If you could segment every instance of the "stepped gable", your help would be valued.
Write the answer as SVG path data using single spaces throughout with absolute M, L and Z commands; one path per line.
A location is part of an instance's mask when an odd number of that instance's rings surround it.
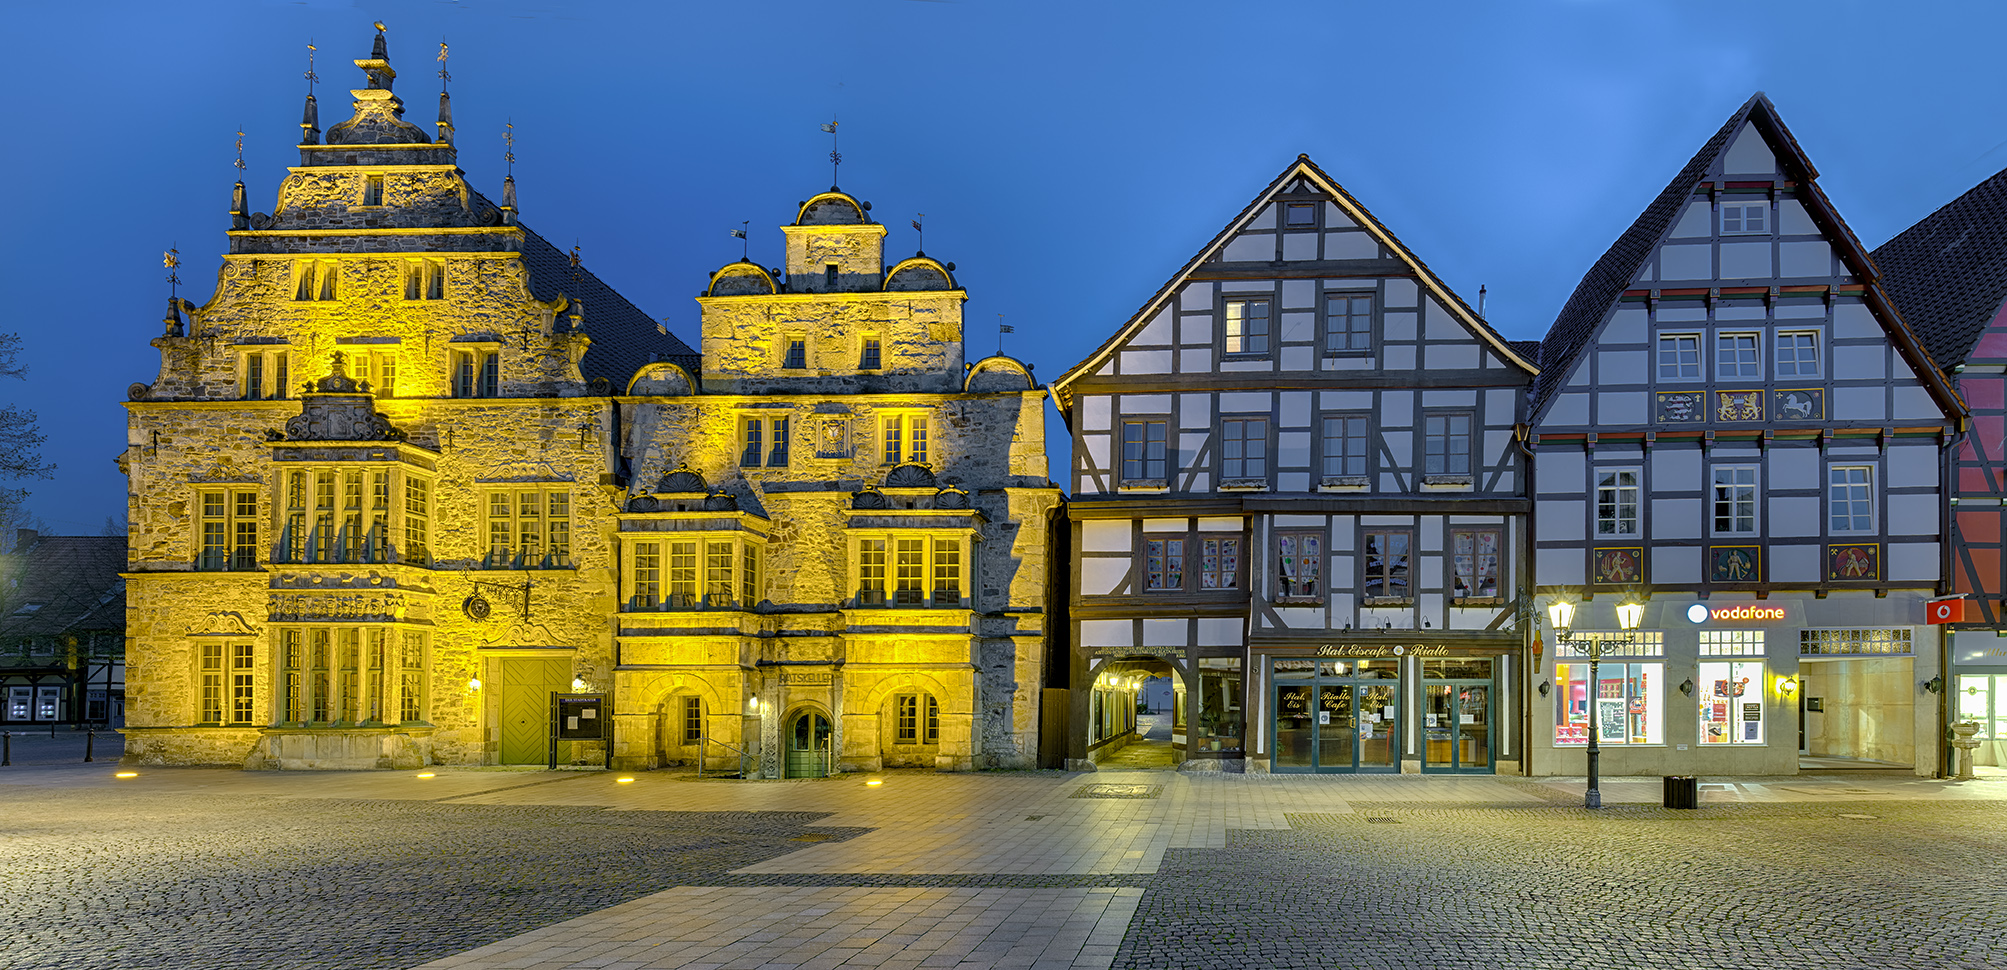
M 2007 299 L 2007 170 L 2001 171 L 1884 243 L 1870 254 L 1883 275 L 1882 287 L 1937 362 L 1953 367 L 1970 357 L 1979 338 Z

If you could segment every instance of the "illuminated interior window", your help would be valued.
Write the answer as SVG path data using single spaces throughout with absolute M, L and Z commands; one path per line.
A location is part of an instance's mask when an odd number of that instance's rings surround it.
M 1225 353 L 1230 354 L 1266 354 L 1269 349 L 1270 302 L 1266 300 L 1228 300 L 1225 305 Z

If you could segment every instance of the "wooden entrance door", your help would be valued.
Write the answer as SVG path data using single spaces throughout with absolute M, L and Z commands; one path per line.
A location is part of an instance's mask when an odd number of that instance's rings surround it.
M 503 659 L 502 664 L 501 718 L 502 722 L 501 759 L 502 764 L 531 764 L 548 763 L 549 747 L 551 693 L 569 690 L 571 667 L 570 660 L 522 659 Z

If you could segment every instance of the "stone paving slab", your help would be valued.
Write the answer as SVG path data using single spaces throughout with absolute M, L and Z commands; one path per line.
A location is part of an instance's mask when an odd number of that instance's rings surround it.
M 1011 967 L 1101 969 L 1110 966 L 1143 892 L 1133 888 L 1023 889 L 694 887 L 669 890 L 424 965 L 422 970 L 564 970 L 568 968 L 726 970 L 942 967 L 977 970 Z

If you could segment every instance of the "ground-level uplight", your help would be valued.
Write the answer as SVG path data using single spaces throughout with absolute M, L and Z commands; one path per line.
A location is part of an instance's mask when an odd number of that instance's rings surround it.
M 424 772 L 416 775 L 417 778 L 422 779 L 428 779 L 436 777 L 436 773 L 430 772 Z
M 884 782 L 880 779 L 872 779 L 865 782 L 866 787 L 874 787 L 881 786 Z
M 620 777 L 616 779 L 616 782 L 620 784 L 628 784 L 632 783 L 636 780 L 632 776 L 628 777 Z
M 123 771 L 115 773 L 115 778 L 133 778 L 138 776 L 138 772 L 134 771 Z

